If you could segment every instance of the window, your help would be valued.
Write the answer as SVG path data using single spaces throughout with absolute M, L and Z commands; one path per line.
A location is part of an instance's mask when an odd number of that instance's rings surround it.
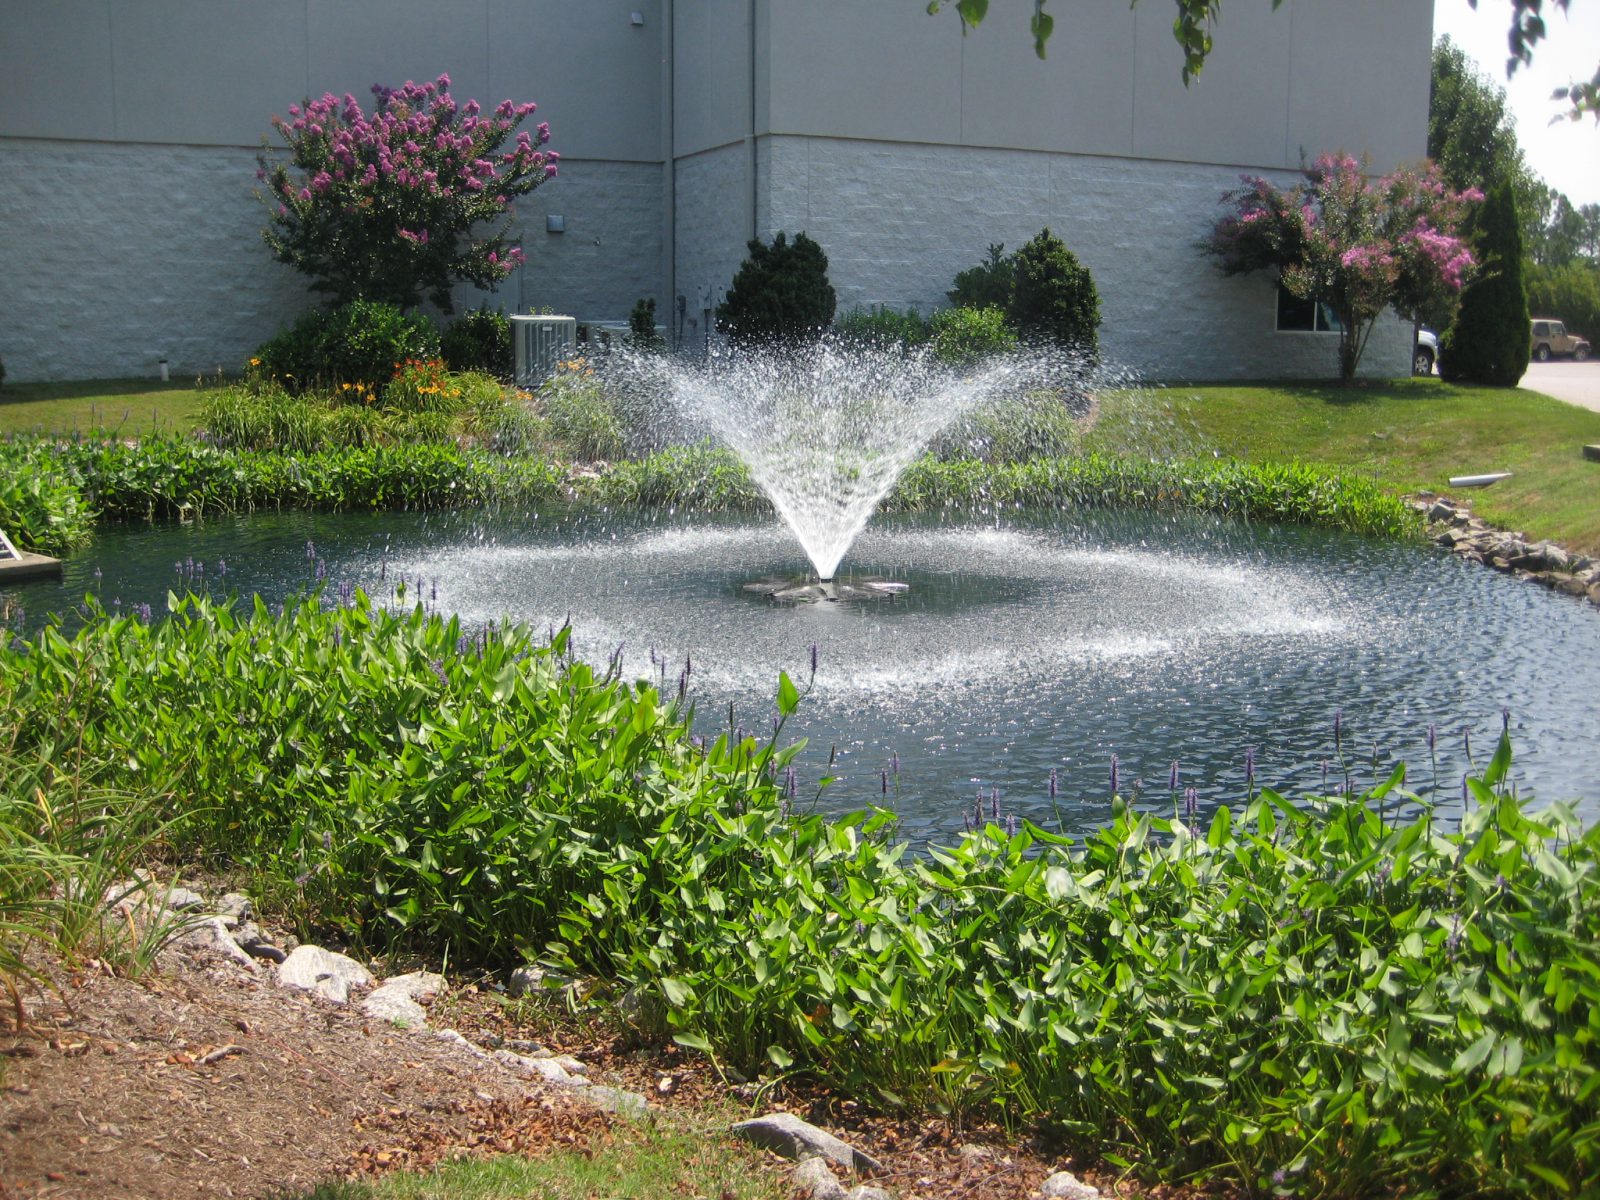
M 1338 318 L 1326 304 L 1296 298 L 1280 284 L 1277 289 L 1277 314 L 1276 329 L 1280 332 L 1339 332 L 1340 328 Z

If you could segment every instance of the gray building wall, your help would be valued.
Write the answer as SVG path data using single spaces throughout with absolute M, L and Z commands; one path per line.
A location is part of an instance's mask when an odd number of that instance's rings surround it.
M 316 301 L 296 273 L 273 262 L 259 238 L 264 215 L 254 197 L 254 152 L 271 130 L 268 118 L 310 95 L 353 93 L 370 112 L 370 85 L 450 76 L 456 98 L 536 100 L 564 172 L 519 203 L 511 228 L 522 231 L 529 262 L 493 299 L 504 306 L 554 306 L 592 319 L 622 319 L 640 296 L 663 295 L 662 0 L 160 0 L 5 0 L 0 19 L 0 347 L 11 379 L 68 379 L 153 373 L 162 353 L 179 374 L 237 368 L 255 346 Z M 544 217 L 552 211 L 566 216 L 566 234 L 546 234 Z M 475 304 L 479 294 L 463 288 L 457 306 Z
M 1222 279 L 1194 249 L 1240 171 L 1261 171 L 1287 183 L 1304 154 L 1337 149 L 1368 155 L 1376 171 L 1419 156 L 1425 143 L 1431 0 L 1286 0 L 1279 11 L 1231 8 L 1201 82 L 1184 90 L 1166 5 L 1105 0 L 1062 14 L 1046 61 L 1037 60 L 1020 16 L 998 4 L 983 28 L 965 38 L 952 14 L 930 19 L 923 0 L 211 0 L 0 0 L 0 349 L 15 380 L 151 373 L 163 353 L 180 373 L 230 367 L 315 300 L 261 245 L 252 158 L 273 113 L 310 94 L 353 92 L 368 105 L 370 84 L 451 74 L 457 97 L 536 99 L 564 161 L 562 175 L 516 205 L 512 230 L 522 235 L 530 262 L 491 299 L 505 308 L 551 308 L 589 319 L 622 319 L 641 296 L 694 343 L 754 237 L 806 230 L 827 250 L 842 303 L 938 306 L 956 271 L 976 263 L 993 240 L 1013 248 L 1049 224 L 1095 271 L 1105 312 L 1106 351 L 1153 376 L 1327 375 L 1332 354 L 1326 335 L 1273 334 L 1270 281 Z M 1369 371 L 1404 371 L 1407 339 L 1384 324 L 1368 352 Z M 565 233 L 545 232 L 549 214 L 564 216 Z

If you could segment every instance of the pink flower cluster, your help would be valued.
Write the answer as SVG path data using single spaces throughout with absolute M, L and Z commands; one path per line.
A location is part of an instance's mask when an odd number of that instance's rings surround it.
M 545 179 L 557 174 L 559 154 L 539 149 L 550 140 L 549 124 L 541 122 L 534 133 L 519 130 L 510 149 L 496 152 L 507 136 L 537 109 L 535 104 L 503 101 L 491 117 L 482 116 L 477 100 L 458 106 L 449 92 L 449 75 L 440 75 L 436 81 L 421 85 L 409 81 L 397 89 L 374 83 L 375 109 L 370 118 L 350 93 L 339 99 L 330 93 L 301 107 L 289 106 L 290 120 L 274 117 L 273 124 L 295 149 L 295 164 L 308 174 L 307 185 L 296 193 L 287 178 L 278 185 L 283 194 L 324 193 L 340 185 L 364 189 L 390 183 L 440 197 L 454 188 L 481 193 L 504 174 L 516 180 L 536 173 Z
M 258 173 L 277 212 L 265 237 L 277 257 L 316 274 L 339 273 L 328 284 L 338 295 L 378 292 L 407 298 L 423 287 L 436 298 L 446 295 L 451 276 L 491 287 L 523 261 L 520 249 L 506 245 L 504 232 L 471 234 L 479 224 L 505 220 L 510 202 L 557 175 L 560 155 L 545 148 L 551 137 L 547 122 L 521 129 L 537 105 L 504 100 L 487 113 L 475 99 L 459 105 L 450 93 L 450 77 L 442 73 L 435 81 L 396 88 L 373 84 L 374 108 L 369 115 L 352 95 L 328 95 L 289 108 L 289 118 L 271 118 L 288 151 L 287 162 L 273 160 L 263 151 Z M 471 235 L 475 240 L 458 250 L 458 239 Z

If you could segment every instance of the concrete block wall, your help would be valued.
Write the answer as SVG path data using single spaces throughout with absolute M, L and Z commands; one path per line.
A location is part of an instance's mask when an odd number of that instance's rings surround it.
M 1002 241 L 1011 252 L 1048 225 L 1094 274 L 1102 308 L 1101 346 L 1106 357 L 1153 380 L 1329 377 L 1337 373 L 1337 334 L 1275 333 L 1276 291 L 1268 274 L 1225 279 L 1197 248 L 1220 211 L 1220 195 L 1237 184 L 1239 171 L 1225 167 L 1070 154 L 807 137 L 763 138 L 764 232 L 805 229 L 827 252 L 840 310 L 882 304 L 931 310 L 944 306 L 955 273 L 983 260 L 988 244 Z M 1409 368 L 1410 327 L 1397 319 L 1383 318 L 1372 336 L 1362 363 L 1363 376 L 1405 375 Z M 1279 184 L 1293 184 L 1294 173 L 1275 172 Z
M 676 164 L 675 271 L 677 293 L 685 297 L 687 311 L 681 339 L 686 349 L 700 349 L 706 344 L 705 304 L 715 312 L 745 257 L 751 233 L 750 151 L 742 140 L 679 159 Z M 758 226 L 764 239 L 771 240 L 763 218 L 758 213 Z M 758 175 L 763 173 L 758 159 Z
M 315 301 L 296 272 L 273 261 L 259 235 L 264 216 L 253 194 L 255 157 L 245 149 L 0 138 L 0 229 L 5 230 L 5 269 L 0 272 L 0 343 L 9 381 L 156 376 L 158 360 L 165 356 L 175 377 L 239 368 L 251 349 Z
M 0 138 L 0 229 L 5 230 L 6 264 L 0 276 L 0 353 L 11 381 L 154 376 L 164 355 L 175 378 L 238 370 L 255 347 L 305 310 L 324 302 L 295 270 L 273 261 L 260 236 L 265 211 L 255 197 L 255 153 L 242 148 Z M 661 292 L 661 166 L 650 163 L 568 161 L 561 175 L 519 202 L 512 232 L 521 229 L 528 263 L 491 295 L 463 287 L 456 297 L 457 310 L 483 302 L 511 311 L 553 307 L 588 320 L 625 320 L 635 300 Z M 566 233 L 545 233 L 546 213 L 565 216 Z

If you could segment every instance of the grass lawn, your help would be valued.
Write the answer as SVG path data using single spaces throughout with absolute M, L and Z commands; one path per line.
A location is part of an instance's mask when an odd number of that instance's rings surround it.
M 1369 475 L 1382 486 L 1402 493 L 1426 489 L 1470 500 L 1475 512 L 1490 522 L 1592 554 L 1600 554 L 1600 464 L 1582 459 L 1581 446 L 1600 442 L 1600 414 L 1531 391 L 1454 386 L 1435 379 L 1409 379 L 1356 388 L 1306 384 L 1175 386 L 1160 394 L 1170 409 L 1164 441 L 1176 433 L 1180 443 L 1257 463 L 1296 461 Z M 1110 425 L 1102 436 L 1124 445 L 1136 440 L 1135 421 L 1152 422 L 1147 406 L 1109 406 Z M 1487 489 L 1451 490 L 1449 476 L 1509 471 L 1514 476 Z
M 1582 445 L 1600 442 L 1600 415 L 1528 390 L 1458 387 L 1435 379 L 1406 379 L 1347 389 L 1325 384 L 1179 385 L 1159 392 L 1163 405 L 1105 403 L 1099 427 L 1087 439 L 1088 448 L 1164 454 L 1213 451 L 1257 463 L 1296 460 L 1332 469 L 1364 473 L 1397 493 L 1433 489 L 1450 495 L 1449 476 L 1510 470 L 1514 477 L 1488 489 L 1459 492 L 1485 520 L 1591 554 L 1600 554 L 1600 465 L 1581 458 Z M 206 393 L 192 384 L 139 380 L 103 380 L 78 383 L 14 384 L 0 392 L 0 433 L 113 430 L 132 437 L 156 430 L 191 430 Z
M 17 433 L 69 434 L 105 430 L 131 437 L 158 431 L 187 431 L 193 429 L 205 392 L 191 381 L 164 382 L 144 379 L 113 379 L 77 382 L 8 384 L 0 392 L 0 434 Z

